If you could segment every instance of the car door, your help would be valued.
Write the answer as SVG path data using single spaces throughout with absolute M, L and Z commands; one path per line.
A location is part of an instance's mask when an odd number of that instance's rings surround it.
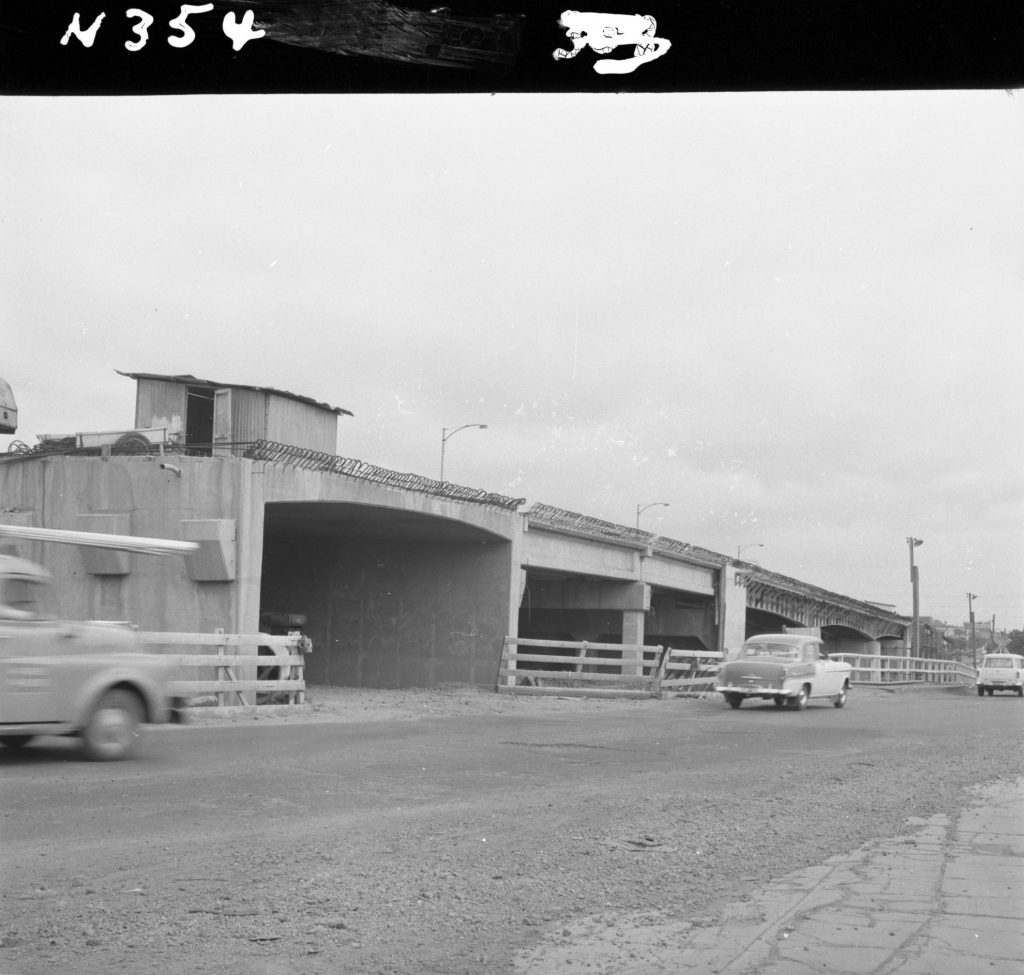
M 40 587 L 49 590 L 45 583 L 26 576 L 8 576 L 0 580 L 0 726 L 29 723 L 57 723 L 62 719 L 58 689 L 60 670 L 58 665 L 61 639 L 54 621 L 40 611 L 46 602 Z
M 817 649 L 818 659 L 817 663 L 818 683 L 816 690 L 817 696 L 830 697 L 839 693 L 842 688 L 845 669 L 831 659 L 823 644 L 818 644 Z
M 816 697 L 822 695 L 822 677 L 819 659 L 819 652 L 820 644 L 814 643 L 807 643 L 802 650 L 802 659 L 808 674 L 808 680 L 811 686 L 810 697 Z

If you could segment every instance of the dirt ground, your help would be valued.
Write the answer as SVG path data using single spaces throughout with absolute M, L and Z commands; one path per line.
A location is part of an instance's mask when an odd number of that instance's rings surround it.
M 314 839 L 322 821 L 309 815 L 303 841 L 215 844 L 155 835 L 145 875 L 120 866 L 62 877 L 51 872 L 29 889 L 10 881 L 0 926 L 0 975 L 418 975 L 435 972 L 468 975 L 520 972 L 524 950 L 542 938 L 557 943 L 583 917 L 598 926 L 644 910 L 666 912 L 693 925 L 711 924 L 724 904 L 744 899 L 771 878 L 905 828 L 908 817 L 953 811 L 970 786 L 1020 772 L 1014 749 L 981 749 L 984 732 L 932 733 L 948 708 L 910 692 L 896 697 L 882 690 L 857 689 L 854 706 L 890 713 L 905 724 L 906 736 L 836 762 L 809 743 L 763 763 L 742 759 L 747 730 L 722 723 L 713 757 L 684 780 L 666 770 L 664 785 L 637 796 L 629 780 L 539 785 L 535 795 L 447 797 L 423 785 L 422 807 L 386 820 L 348 826 L 344 846 Z M 429 690 L 387 691 L 313 688 L 306 706 L 293 711 L 233 712 L 196 708 L 193 721 L 200 726 L 400 722 L 485 715 L 640 715 L 696 708 L 699 717 L 723 706 L 713 697 L 651 703 L 503 695 L 458 686 Z M 1017 710 L 1006 708 L 1018 744 L 1021 725 Z M 817 726 L 835 728 L 830 707 Z M 582 951 L 574 971 L 589 968 Z M 280 797 L 260 795 L 267 808 Z
M 332 722 L 414 721 L 423 718 L 497 714 L 564 713 L 581 707 L 591 711 L 614 710 L 629 706 L 629 701 L 614 698 L 598 699 L 551 695 L 535 696 L 518 693 L 496 693 L 469 685 L 451 684 L 428 689 L 382 690 L 355 688 L 314 687 L 307 692 L 305 705 L 250 708 L 237 707 L 216 708 L 212 698 L 189 711 L 190 722 L 209 724 L 247 722 L 257 717 L 269 723 L 281 721 L 296 722 L 324 721 Z M 701 695 L 705 700 L 719 697 L 709 692 Z

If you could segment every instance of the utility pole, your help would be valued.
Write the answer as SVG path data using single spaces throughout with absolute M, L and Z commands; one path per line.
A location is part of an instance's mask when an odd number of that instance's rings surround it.
M 975 614 L 973 608 L 973 601 L 979 595 L 968 592 L 967 595 L 969 606 L 970 647 L 972 655 L 972 665 L 976 670 L 977 666 L 977 658 L 975 642 Z
M 923 540 L 912 537 L 907 537 L 910 560 L 910 575 L 912 586 L 912 635 L 910 651 L 910 657 L 920 656 L 920 617 L 919 594 L 919 576 L 918 569 L 914 562 L 914 548 L 923 544 Z

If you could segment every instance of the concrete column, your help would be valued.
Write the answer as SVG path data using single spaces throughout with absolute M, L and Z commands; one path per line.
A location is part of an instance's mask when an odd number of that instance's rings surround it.
M 862 660 L 854 668 L 853 680 L 861 681 L 866 680 L 878 683 L 881 679 L 881 668 L 880 664 L 881 646 L 878 641 L 865 638 L 843 638 L 829 641 L 827 647 L 828 653 L 835 653 L 856 654 L 872 658 L 868 660 Z
M 719 643 L 717 649 L 724 652 L 727 658 L 736 653 L 746 639 L 746 629 L 747 591 L 745 587 L 737 583 L 735 566 L 726 564 L 720 571 L 717 596 L 718 602 L 718 616 Z
M 622 615 L 622 642 L 624 646 L 634 644 L 642 645 L 644 641 L 645 612 L 641 610 L 623 610 Z M 642 650 L 630 651 L 624 649 L 622 671 L 624 676 L 643 676 L 643 657 Z
M 239 499 L 236 523 L 236 546 L 237 558 L 235 586 L 236 597 L 231 625 L 235 633 L 255 633 L 259 631 L 259 616 L 262 575 L 264 520 L 265 515 L 263 481 L 264 463 L 250 461 L 239 466 Z
M 510 575 L 508 615 L 505 636 L 518 637 L 519 612 L 527 585 L 527 570 L 522 567 L 523 535 L 525 523 L 525 516 L 518 518 L 515 532 L 510 538 L 509 552 L 510 564 Z M 512 673 L 498 680 L 506 686 L 515 686 L 516 678 Z M 498 650 L 499 660 L 504 658 L 504 642 Z M 509 665 L 514 669 L 514 661 Z
M 519 614 L 527 584 L 527 571 L 523 564 L 523 536 L 526 516 L 520 516 L 514 522 L 514 531 L 509 537 L 510 583 L 508 588 L 509 594 L 508 612 L 506 636 L 518 636 Z

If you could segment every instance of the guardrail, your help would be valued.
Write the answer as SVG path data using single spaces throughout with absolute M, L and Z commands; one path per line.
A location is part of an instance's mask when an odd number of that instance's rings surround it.
M 229 699 L 238 698 L 233 703 L 242 706 L 273 703 L 304 704 L 306 686 L 304 676 L 305 654 L 312 652 L 312 643 L 296 630 L 284 636 L 264 634 L 228 634 L 218 631 L 214 633 L 185 633 L 139 632 L 139 645 L 158 652 L 168 661 L 194 671 L 213 669 L 216 675 L 211 679 L 182 679 L 171 682 L 171 695 L 188 698 L 215 693 L 218 706 L 227 706 Z M 211 647 L 210 652 L 187 654 L 170 652 L 168 648 L 179 646 Z
M 909 683 L 924 682 L 950 684 L 974 684 L 978 672 L 972 667 L 957 661 L 927 658 L 902 657 L 849 653 L 832 653 L 832 659 L 849 662 L 852 668 L 851 679 L 853 683 L 875 684 L 886 683 Z
M 715 651 L 667 649 L 660 646 L 559 641 L 505 637 L 498 674 L 497 691 L 521 694 L 609 697 L 701 696 L 713 692 L 715 676 L 724 654 Z M 834 652 L 830 657 L 852 664 L 851 682 L 863 684 L 906 684 L 913 683 L 974 684 L 977 670 L 959 661 Z
M 520 694 L 604 697 L 660 697 L 667 691 L 678 695 L 699 693 L 710 690 L 714 680 L 714 665 L 707 662 L 722 659 L 722 653 L 707 651 L 686 651 L 650 645 L 560 641 L 505 637 L 498 675 L 497 691 Z

